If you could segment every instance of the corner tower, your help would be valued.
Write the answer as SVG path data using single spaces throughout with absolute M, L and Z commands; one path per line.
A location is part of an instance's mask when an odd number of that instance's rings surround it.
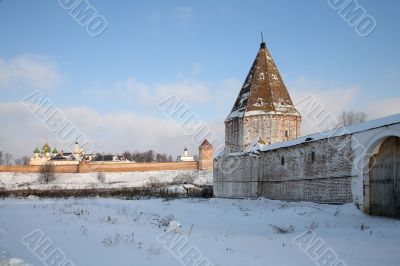
M 232 109 L 225 121 L 225 146 L 226 152 L 236 152 L 244 150 L 256 138 L 261 137 L 268 144 L 294 139 L 300 136 L 301 115 L 295 108 L 290 96 L 275 64 L 266 46 L 265 42 L 261 41 L 260 48 Z
M 207 139 L 205 139 L 201 145 L 199 147 L 199 170 L 212 170 L 213 168 L 213 146 L 209 143 Z

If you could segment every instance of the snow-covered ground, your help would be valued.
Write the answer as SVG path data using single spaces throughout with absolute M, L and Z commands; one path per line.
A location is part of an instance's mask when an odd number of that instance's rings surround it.
M 17 263 L 22 260 L 33 265 L 50 265 L 51 259 L 43 263 L 50 253 L 58 249 L 65 257 L 64 261 L 69 260 L 74 263 L 66 265 L 182 265 L 180 260 L 187 250 L 201 252 L 199 259 L 203 259 L 204 265 L 311 265 L 322 265 L 323 259 L 314 262 L 312 258 L 316 258 L 324 252 L 332 254 L 349 266 L 364 265 L 400 265 L 400 221 L 365 215 L 352 204 L 337 206 L 301 202 L 295 203 L 288 203 L 263 199 L 251 200 L 227 199 L 183 199 L 164 201 L 160 199 L 142 200 L 127 200 L 94 198 L 78 199 L 9 199 L 0 200 L 0 247 L 3 264 L 12 260 Z M 320 243 L 324 245 L 319 249 L 311 243 Z M 302 237 L 296 237 L 307 231 L 312 230 Z M 186 265 L 192 265 L 187 256 Z
M 97 177 L 97 173 L 87 173 L 55 174 L 55 180 L 50 182 L 47 184 L 41 184 L 39 181 L 39 174 L 31 173 L 0 172 L 0 188 L 12 190 L 17 189 L 25 189 L 29 188 L 34 189 L 72 189 L 95 188 L 110 188 L 133 187 L 142 187 L 147 185 L 150 183 L 168 183 L 174 181 L 175 178 L 191 179 L 195 185 L 212 185 L 212 172 L 208 171 L 188 170 L 170 170 L 166 171 L 127 172 L 116 172 L 104 173 L 105 180 L 102 184 Z

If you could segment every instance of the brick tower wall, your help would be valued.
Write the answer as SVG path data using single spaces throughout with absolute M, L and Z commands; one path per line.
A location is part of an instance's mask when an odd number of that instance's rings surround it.
M 213 147 L 208 145 L 204 145 L 206 146 L 200 146 L 199 149 L 199 170 L 212 170 L 213 168 Z
M 225 123 L 225 145 L 228 152 L 237 152 L 242 151 L 258 137 L 262 137 L 266 142 L 271 144 L 294 139 L 300 136 L 301 117 L 293 115 L 254 115 L 229 121 Z
M 243 121 L 243 118 L 239 118 L 237 119 L 231 120 L 227 122 L 225 122 L 225 148 L 227 153 L 232 152 L 240 151 L 242 146 L 243 146 L 243 137 L 242 139 L 243 133 L 243 129 L 242 125 Z

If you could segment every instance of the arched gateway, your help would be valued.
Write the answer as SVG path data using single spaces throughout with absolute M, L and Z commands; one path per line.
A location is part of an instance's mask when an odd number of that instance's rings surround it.
M 373 148 L 372 154 L 369 161 L 367 177 L 364 181 L 365 183 L 365 206 L 369 214 L 374 215 L 393 217 L 400 218 L 400 138 L 396 136 L 390 136 L 380 140 Z

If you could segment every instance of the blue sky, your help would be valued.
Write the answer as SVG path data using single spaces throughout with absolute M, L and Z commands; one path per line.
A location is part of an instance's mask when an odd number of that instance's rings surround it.
M 30 153 L 33 147 L 47 140 L 53 145 L 59 145 L 54 135 L 36 121 L 33 115 L 17 106 L 20 99 L 38 88 L 61 109 L 103 150 L 113 152 L 128 150 L 143 150 L 149 148 L 177 155 L 185 144 L 194 151 L 196 145 L 157 109 L 158 102 L 169 95 L 177 95 L 223 139 L 223 123 L 258 50 L 261 32 L 294 100 L 313 93 L 334 115 L 344 109 L 364 110 L 372 118 L 400 112 L 400 48 L 399 21 L 400 2 L 395 0 L 376 1 L 370 0 L 357 1 L 376 21 L 376 28 L 368 37 L 362 37 L 324 0 L 296 1 L 292 0 L 250 1 L 122 1 L 90 0 L 90 4 L 108 21 L 107 30 L 97 38 L 91 37 L 57 1 L 45 0 L 38 1 L 2 0 L 0 4 L 0 101 L 1 107 L 0 120 L 8 129 L 0 135 L 0 149 L 19 155 Z M 110 129 L 113 118 L 121 123 Z M 10 136 L 18 136 L 19 140 L 9 141 Z

